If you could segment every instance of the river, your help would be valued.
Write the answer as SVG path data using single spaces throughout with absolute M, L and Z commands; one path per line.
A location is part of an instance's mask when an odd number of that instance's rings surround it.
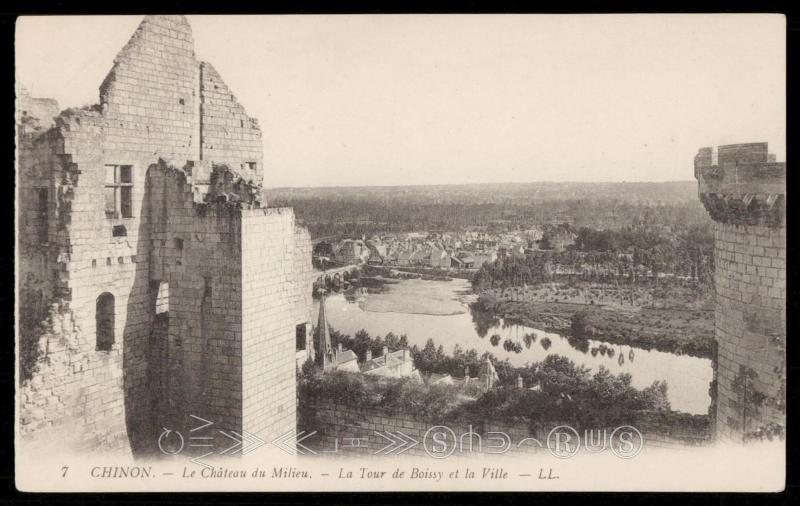
M 449 354 L 457 343 L 465 350 L 473 348 L 480 354 L 488 350 L 501 359 L 508 358 L 513 365 L 521 366 L 529 362 L 537 362 L 552 354 L 563 355 L 578 364 L 595 370 L 602 365 L 614 373 L 630 373 L 635 388 L 645 388 L 657 380 L 667 382 L 669 400 L 673 410 L 696 414 L 706 414 L 710 404 L 709 385 L 713 376 L 712 362 L 706 359 L 590 340 L 585 352 L 578 350 L 560 335 L 520 325 L 504 325 L 502 321 L 497 325 L 490 327 L 483 338 L 478 333 L 467 303 L 474 299 L 467 280 L 431 281 L 412 279 L 396 281 L 385 286 L 381 293 L 371 293 L 359 302 L 348 301 L 343 294 L 331 293 L 326 298 L 326 314 L 330 325 L 338 331 L 351 335 L 363 328 L 372 336 L 383 335 L 392 332 L 397 335 L 406 334 L 409 344 L 422 347 L 430 337 L 437 346 L 442 345 Z M 523 345 L 520 353 L 505 350 L 502 344 L 507 338 Z M 536 341 L 525 343 L 524 336 L 529 333 L 535 334 Z M 502 339 L 494 346 L 489 337 L 496 334 Z M 546 336 L 551 341 L 549 346 L 541 343 Z M 593 354 L 592 347 L 601 351 Z M 606 350 L 614 350 L 612 355 Z

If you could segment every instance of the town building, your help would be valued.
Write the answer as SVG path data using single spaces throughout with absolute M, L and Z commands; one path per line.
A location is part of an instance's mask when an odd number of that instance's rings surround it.
M 476 250 L 471 252 L 471 256 L 474 258 L 473 267 L 479 267 L 484 264 L 491 263 L 497 260 L 498 256 L 497 251 L 492 249 L 486 249 L 484 250 Z
M 420 378 L 419 373 L 414 366 L 412 357 L 408 349 L 406 348 L 389 353 L 388 346 L 383 346 L 383 354 L 379 357 L 373 358 L 370 350 L 367 350 L 366 358 L 364 362 L 360 367 L 360 372 L 366 374 L 397 378 L 403 377 Z
M 352 372 L 360 372 L 360 368 L 358 363 L 357 356 L 352 350 L 343 350 L 341 343 L 338 343 L 334 353 L 334 369 Z
M 454 377 L 447 373 L 429 373 L 425 379 L 426 385 L 454 385 L 461 386 L 474 385 L 482 391 L 487 391 L 495 387 L 499 381 L 498 375 L 488 355 L 481 364 L 477 378 L 470 375 L 469 367 L 465 367 L 464 377 Z
M 366 243 L 369 249 L 369 255 L 367 263 L 371 265 L 383 265 L 386 259 L 388 251 L 387 245 L 383 243 L 378 239 L 370 240 Z
M 336 262 L 346 265 L 367 263 L 370 257 L 371 253 L 370 249 L 367 245 L 364 240 L 358 239 L 343 239 L 337 246 L 334 252 L 334 257 Z
M 429 266 L 436 268 L 449 269 L 451 266 L 451 256 L 445 249 L 435 246 L 431 248 L 429 256 Z

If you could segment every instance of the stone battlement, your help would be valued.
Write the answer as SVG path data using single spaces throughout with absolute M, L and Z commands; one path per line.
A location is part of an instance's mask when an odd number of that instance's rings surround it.
M 774 155 L 768 154 L 768 143 L 750 143 L 721 146 L 715 151 L 710 147 L 701 148 L 695 158 L 695 176 L 699 184 L 699 197 L 714 221 L 734 224 L 763 225 L 774 227 L 782 226 L 785 215 L 785 191 L 786 169 L 785 162 L 776 162 Z

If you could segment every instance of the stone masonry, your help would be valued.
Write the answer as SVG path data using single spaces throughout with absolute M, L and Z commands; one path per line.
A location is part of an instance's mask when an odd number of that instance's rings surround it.
M 718 440 L 741 442 L 765 434 L 785 431 L 786 310 L 785 163 L 777 163 L 770 153 L 766 142 L 720 146 L 716 152 L 711 148 L 701 148 L 695 158 L 695 176 L 699 183 L 699 197 L 714 221 L 715 259 L 717 370 L 716 427 Z
M 193 415 L 212 421 L 215 428 L 252 432 L 264 440 L 295 429 L 295 339 L 297 328 L 308 328 L 311 304 L 311 243 L 307 230 L 296 226 L 292 208 L 268 208 L 260 195 L 263 172 L 261 132 L 257 120 L 250 118 L 212 66 L 195 58 L 191 28 L 184 16 L 146 16 L 119 55 L 101 86 L 99 105 L 57 113 L 54 102 L 18 91 L 19 257 L 20 365 L 19 428 L 24 441 L 46 447 L 56 440 L 78 450 L 133 451 L 134 456 L 152 453 L 162 426 L 185 431 Z
M 349 406 L 341 403 L 325 402 L 302 405 L 309 401 L 301 400 L 301 409 L 314 415 L 312 420 L 300 420 L 309 426 L 299 428 L 313 434 L 302 443 L 319 455 L 352 456 L 382 458 L 393 453 L 428 459 L 432 455 L 425 450 L 452 448 L 453 438 L 445 433 L 439 440 L 442 444 L 435 444 L 433 433 L 445 427 L 451 430 L 458 440 L 458 449 L 453 451 L 452 457 L 468 457 L 476 452 L 486 454 L 513 454 L 537 452 L 546 452 L 549 432 L 563 422 L 555 421 L 534 427 L 525 419 L 497 420 L 477 418 L 446 421 L 429 419 L 410 413 L 391 413 L 378 408 Z M 709 445 L 711 438 L 706 423 L 693 424 L 661 418 L 657 412 L 639 413 L 637 427 L 643 435 L 646 448 L 680 448 Z M 616 427 L 606 427 L 606 436 L 610 435 Z M 391 445 L 387 435 L 394 435 L 395 445 Z M 707 416 L 699 415 L 690 417 L 701 421 Z M 597 436 L 596 442 L 600 442 L 599 426 Z M 578 434 L 583 438 L 586 433 L 582 431 Z

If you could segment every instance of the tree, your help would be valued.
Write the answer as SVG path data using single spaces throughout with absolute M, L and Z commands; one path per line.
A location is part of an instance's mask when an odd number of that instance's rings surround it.
M 571 325 L 572 335 L 577 338 L 587 338 L 593 336 L 594 329 L 590 322 L 588 313 L 585 311 L 577 311 L 571 318 Z

